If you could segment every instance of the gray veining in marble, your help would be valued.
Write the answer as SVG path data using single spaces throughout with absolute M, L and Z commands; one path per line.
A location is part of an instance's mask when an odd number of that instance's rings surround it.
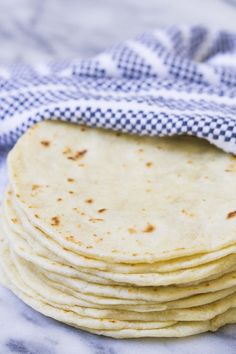
M 169 25 L 177 23 L 201 24 L 228 29 L 236 31 L 236 0 L 97 0 L 0 0 L 0 66 L 10 62 L 37 62 L 54 58 L 78 58 L 91 56 L 101 51 L 115 42 L 134 36 L 144 31 L 153 29 L 161 25 Z M 168 354 L 172 353 L 191 354 L 205 353 L 210 354 L 236 354 L 236 326 L 227 326 L 216 333 L 205 334 L 185 339 L 114 340 L 89 334 L 69 327 L 47 318 L 29 308 L 6 289 L 0 286 L 0 354 L 111 354 L 155 354 Z M 6 183 L 6 163 L 7 148 L 0 150 L 0 196 Z

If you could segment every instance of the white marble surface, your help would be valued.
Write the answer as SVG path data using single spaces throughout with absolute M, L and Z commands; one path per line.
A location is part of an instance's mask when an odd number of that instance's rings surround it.
M 88 57 L 97 53 L 113 43 L 161 25 L 168 25 L 177 23 L 198 24 L 204 24 L 214 27 L 224 28 L 236 31 L 236 0 L 106 0 L 0 0 L 0 66 L 10 62 L 20 61 L 34 62 L 49 59 L 53 57 L 68 58 Z M 216 333 L 205 334 L 185 339 L 129 340 L 114 340 L 89 334 L 69 327 L 47 318 L 37 313 L 25 305 L 7 290 L 0 286 L 0 354 L 16 353 L 25 354 L 128 354 L 134 353 L 139 354 L 167 354 L 171 353 L 192 354 L 206 353 L 211 354 L 236 354 L 236 326 L 227 326 Z M 7 149 L 0 149 L 0 196 L 7 179 L 5 164 Z

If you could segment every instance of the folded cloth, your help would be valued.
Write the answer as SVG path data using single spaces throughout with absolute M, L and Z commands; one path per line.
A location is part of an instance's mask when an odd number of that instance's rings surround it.
M 214 31 L 198 26 L 190 27 L 178 26 L 160 29 L 117 45 L 92 59 L 77 61 L 54 61 L 50 63 L 32 66 L 23 64 L 0 68 L 0 144 L 12 144 L 31 125 L 44 119 L 56 119 L 142 135 L 165 136 L 187 134 L 206 139 L 226 151 L 236 154 L 236 35 L 225 31 Z

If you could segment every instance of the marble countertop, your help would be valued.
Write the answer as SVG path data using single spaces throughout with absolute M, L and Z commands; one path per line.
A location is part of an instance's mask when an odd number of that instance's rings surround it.
M 160 25 L 169 25 L 178 23 L 195 24 L 201 24 L 228 29 L 236 31 L 236 0 L 94 0 L 0 0 L 0 67 L 5 63 L 22 61 L 33 62 L 55 58 L 72 58 L 89 57 L 101 51 L 115 42 L 131 37 L 144 31 L 153 29 Z M 170 353 L 195 354 L 202 352 L 209 354 L 236 354 L 236 325 L 227 326 L 216 333 L 203 334 L 185 339 L 164 339 L 118 340 L 95 336 L 79 330 L 68 327 L 37 313 L 24 304 L 6 289 L 0 286 L 0 354 L 14 353 L 21 354 L 128 354 L 134 353 L 139 354 L 166 354 Z M 0 197 L 6 182 L 6 161 L 7 149 L 0 149 Z

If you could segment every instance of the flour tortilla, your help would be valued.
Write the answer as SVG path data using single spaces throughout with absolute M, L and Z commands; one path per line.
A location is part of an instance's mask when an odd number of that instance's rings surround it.
M 169 327 L 156 330 L 145 330 L 141 331 L 135 330 L 128 330 L 124 329 L 119 331 L 109 331 L 111 330 L 103 331 L 96 331 L 90 330 L 90 332 L 95 334 L 100 335 L 116 338 L 129 338 L 152 337 L 166 337 L 170 338 L 177 337 L 185 337 L 198 334 L 209 331 L 215 332 L 217 330 L 227 324 L 232 324 L 236 323 L 236 308 L 233 308 L 224 313 L 218 316 L 210 321 L 200 322 L 192 322 L 191 324 L 184 322 L 180 322 L 177 324 Z
M 79 254 L 110 262 L 140 263 L 153 262 L 218 250 L 235 243 L 235 231 L 236 227 L 234 191 L 236 187 L 236 159 L 203 141 L 189 137 L 161 138 L 137 137 L 117 134 L 113 132 L 87 128 L 56 122 L 43 122 L 28 131 L 19 141 L 11 153 L 8 162 L 11 184 L 20 206 L 33 224 L 61 245 Z
M 14 254 L 12 254 L 13 263 L 14 263 L 18 271 L 25 280 L 26 282 L 30 284 L 35 281 L 35 278 L 41 280 L 41 283 L 46 285 L 50 288 L 58 289 L 62 293 L 67 293 L 71 294 L 76 297 L 92 303 L 96 306 L 98 304 L 110 305 L 113 302 L 118 307 L 119 304 L 128 304 L 128 300 L 113 298 L 112 295 L 108 298 L 106 297 L 104 298 L 102 291 L 98 293 L 87 290 L 81 289 L 81 284 L 77 284 L 69 279 L 69 281 L 58 279 L 55 285 L 55 279 L 51 280 L 50 274 L 48 274 L 49 278 L 45 277 L 45 275 L 40 274 L 38 270 L 27 262 L 25 262 Z M 229 295 L 234 294 L 236 287 L 232 287 L 224 290 L 212 293 L 203 294 L 190 297 L 179 300 L 167 302 L 161 302 L 160 300 L 156 303 L 152 300 L 148 302 L 136 301 L 130 301 L 130 307 L 133 303 L 137 308 L 137 312 L 140 305 L 147 308 L 147 312 L 154 308 L 157 311 L 172 308 L 185 308 L 185 306 L 188 308 L 199 305 L 211 303 L 217 300 L 224 298 Z M 89 289 L 89 284 L 87 284 L 88 289 Z
M 58 256 L 58 252 L 66 257 L 67 261 L 71 266 L 75 266 L 100 269 L 103 270 L 107 270 L 120 273 L 135 273 L 166 272 L 189 268 L 207 263 L 221 258 L 230 254 L 236 253 L 236 244 L 217 251 L 206 254 L 200 254 L 183 258 L 179 258 L 167 261 L 157 263 L 141 264 L 131 264 L 131 265 L 119 263 L 120 264 L 108 263 L 89 258 L 84 257 L 78 254 L 74 258 L 74 253 L 71 254 L 71 258 L 69 258 L 68 249 L 66 252 L 51 239 L 41 231 L 33 227 L 25 214 L 20 211 L 21 219 L 19 216 L 13 206 L 12 197 L 12 191 L 8 189 L 6 195 L 3 214 L 10 227 L 17 231 L 18 234 L 24 235 L 23 237 L 33 246 L 34 250 L 40 248 L 40 242 L 44 248 L 39 249 L 45 257 L 45 251 L 50 254 L 50 258 L 55 258 L 55 254 L 50 251 L 54 250 Z M 17 202 L 15 202 L 15 208 L 17 208 Z
M 213 317 L 226 311 L 230 308 L 236 306 L 236 298 L 235 287 L 230 296 L 227 296 L 221 300 L 208 305 L 186 309 L 164 311 L 152 313 L 141 313 L 141 317 L 138 312 L 121 312 L 118 310 L 99 310 L 89 309 L 90 317 L 99 318 L 108 318 L 105 316 L 109 315 L 109 318 L 116 319 L 122 319 L 118 317 L 123 317 L 122 320 L 132 320 L 139 321 L 140 317 L 146 321 L 199 321 L 212 319 Z M 56 307 L 71 310 L 83 316 L 86 311 L 75 303 L 76 299 L 61 292 L 55 291 L 55 289 L 46 286 L 45 282 L 41 281 L 39 277 L 35 276 L 34 272 L 30 270 L 20 262 L 15 263 L 16 259 L 11 257 L 13 261 L 12 267 L 16 266 L 16 270 L 27 287 L 32 289 L 48 303 Z M 62 303 L 60 303 L 61 298 L 63 298 Z M 9 252 L 8 257 L 9 259 Z
M 68 324 L 97 334 L 104 335 L 116 338 L 162 337 L 181 337 L 204 332 L 210 330 L 215 330 L 227 323 L 234 323 L 236 320 L 236 316 L 235 309 L 231 309 L 213 319 L 214 320 L 191 322 L 180 322 L 170 325 L 170 322 L 152 322 L 148 323 L 144 322 L 138 322 L 110 320 L 97 320 L 80 316 L 72 311 L 56 308 L 40 300 L 37 296 L 31 297 L 24 292 L 20 290 L 8 280 L 8 285 L 10 289 L 18 295 L 22 300 L 35 309 L 46 315 Z M 152 326 L 153 323 L 155 327 L 148 329 L 147 328 Z M 102 330 L 98 328 L 102 327 L 107 328 Z M 5 283 L 7 278 L 5 275 Z M 126 326 L 123 329 L 122 326 Z M 111 329 L 112 327 L 117 329 Z
M 231 271 L 235 267 L 236 261 L 236 255 L 230 255 L 221 259 L 207 264 L 206 266 L 204 265 L 193 268 L 188 269 L 164 274 L 165 273 L 124 274 L 112 273 L 96 270 L 93 271 L 89 270 L 83 270 L 84 273 L 97 276 L 108 280 L 114 281 L 118 284 L 120 283 L 139 286 L 166 286 L 174 284 L 184 284 L 186 285 L 194 282 L 195 283 L 213 278 L 217 278 L 226 273 Z
M 30 247 L 26 248 L 24 244 L 19 246 L 19 249 L 14 247 L 20 239 L 19 237 L 15 237 L 12 241 L 14 251 L 22 258 L 27 261 L 29 261 L 36 266 L 41 273 L 45 273 L 45 276 L 50 278 L 58 283 L 57 288 L 59 287 L 63 292 L 67 290 L 65 286 L 59 286 L 59 284 L 76 283 L 78 288 L 85 293 L 95 293 L 101 296 L 129 299 L 162 302 L 171 301 L 199 294 L 211 292 L 215 292 L 236 286 L 236 272 L 230 272 L 218 279 L 211 281 L 204 282 L 194 286 L 180 287 L 175 286 L 163 287 L 147 287 L 143 288 L 122 286 L 109 284 L 101 284 L 92 282 L 87 278 L 80 273 L 80 278 L 78 278 L 78 272 L 72 269 L 72 272 L 66 272 L 60 263 L 57 265 L 49 259 L 40 257 L 33 254 L 29 255 L 31 251 Z M 22 248 L 25 248 L 25 252 L 22 253 Z M 66 275 L 69 279 L 63 277 L 62 275 Z M 8 231 L 7 230 L 9 236 L 9 229 Z
M 72 294 L 76 297 L 82 299 L 82 305 L 87 306 L 93 307 L 98 305 L 101 306 L 108 307 L 112 304 L 117 309 L 124 309 L 144 312 L 148 312 L 159 311 L 170 308 L 182 308 L 186 307 L 189 308 L 193 306 L 197 306 L 212 302 L 231 294 L 235 291 L 233 287 L 225 290 L 212 293 L 199 295 L 190 297 L 186 299 L 173 301 L 166 303 L 157 303 L 155 304 L 150 301 L 145 303 L 148 305 L 143 305 L 143 301 L 136 301 L 132 302 L 108 298 L 108 299 L 104 298 L 100 296 L 95 296 L 88 295 L 84 296 L 81 292 L 80 286 L 75 287 L 74 291 L 69 289 L 71 287 L 67 285 L 65 280 L 62 280 L 57 283 L 49 283 L 54 285 L 54 287 L 62 292 Z M 33 273 L 37 274 L 38 279 L 40 279 L 40 275 L 34 267 L 33 269 Z M 44 284 L 47 285 L 47 280 L 44 276 L 43 280 Z M 24 272 L 21 266 L 20 270 L 21 276 Z M 133 302 L 136 305 L 132 305 Z M 24 262 L 22 259 L 21 263 Z M 165 292 L 168 294 L 168 291 Z M 30 282 L 31 284 L 32 278 Z M 79 304 L 81 305 L 81 301 Z M 59 285 L 64 284 L 66 285 Z M 89 289 L 89 283 L 88 286 Z
M 119 329 L 127 327 L 130 328 L 161 328 L 175 323 L 174 321 L 152 322 L 153 323 L 141 322 L 140 323 L 137 321 L 133 322 L 114 320 L 103 318 L 98 319 L 94 318 L 87 318 L 79 315 L 69 310 L 61 310 L 66 313 L 70 313 L 70 318 L 79 326 L 84 326 L 89 328 L 106 329 L 114 328 L 115 329 Z M 9 284 L 9 288 L 13 290 L 21 299 L 23 296 L 23 300 L 30 305 L 32 301 L 28 302 L 28 296 L 33 302 L 39 300 L 43 308 L 44 303 L 42 298 L 35 292 L 26 285 L 22 280 L 19 273 L 15 272 L 14 266 L 6 258 L 3 253 L 2 257 L 3 263 L 8 264 L 7 267 L 3 265 L 4 271 L 10 268 L 12 272 L 5 273 L 6 278 L 8 278 Z M 41 308 L 40 307 L 40 312 L 44 313 Z M 10 281 L 8 277 L 8 276 L 10 276 Z M 55 307 L 54 310 L 58 310 Z
M 133 284 L 141 286 L 158 286 L 174 284 L 183 284 L 187 283 L 206 279 L 210 276 L 218 276 L 223 274 L 230 270 L 236 263 L 236 254 L 231 254 L 231 255 L 223 257 L 212 262 L 210 262 L 205 265 L 204 264 L 200 266 L 187 269 L 180 270 L 175 272 L 142 274 L 115 273 L 109 272 L 93 269 L 79 269 L 77 273 L 83 272 L 87 274 L 111 281 L 119 283 Z M 67 251 L 67 259 L 70 259 L 70 255 Z M 76 255 L 72 256 L 77 259 Z
M 164 318 L 172 320 L 175 316 L 179 317 L 186 321 L 207 319 L 215 317 L 217 315 L 226 311 L 231 307 L 236 306 L 236 297 L 235 292 L 234 294 L 225 298 L 224 299 L 209 305 L 185 310 L 185 309 L 165 311 L 160 312 L 155 314 L 160 322 L 160 318 L 157 317 L 162 317 L 162 322 Z M 8 260 L 12 260 L 10 253 L 6 253 L 5 261 L 8 265 L 7 269 L 11 269 L 11 275 L 16 270 L 15 274 L 16 276 L 18 271 L 18 275 L 23 283 L 23 292 L 26 289 L 31 288 L 33 283 L 35 286 L 35 278 L 37 284 L 37 277 L 34 277 L 33 273 L 27 278 L 25 276 L 25 272 L 22 273 L 22 263 L 18 263 L 17 267 L 14 270 L 14 262 L 10 263 Z M 80 310 L 80 307 L 73 306 L 73 301 L 71 305 L 71 299 L 71 297 L 69 301 L 66 301 L 67 297 L 62 294 L 64 293 L 56 293 L 57 301 L 54 297 L 52 302 L 57 308 L 58 298 L 62 297 L 66 298 L 64 300 L 63 307 L 66 303 L 70 303 L 70 305 L 66 306 L 66 309 L 76 311 Z M 45 299 L 45 293 L 47 293 L 44 281 L 41 285 L 37 286 L 36 295 L 33 290 L 34 297 L 40 296 L 42 298 L 49 304 L 48 299 Z M 49 288 L 49 292 L 51 296 L 55 293 L 54 289 Z M 17 275 L 13 282 L 15 282 L 19 285 L 19 279 L 16 280 Z M 119 311 L 114 311 L 114 314 L 119 313 Z M 24 274 L 23 279 L 21 275 Z M 31 289 L 29 293 L 31 296 Z M 95 308 L 94 310 L 95 314 L 96 312 Z M 40 289 L 38 294 L 38 289 Z M 19 264 L 21 264 L 20 268 Z
M 67 275 L 73 277 L 78 276 L 78 270 L 70 266 L 65 265 L 64 263 L 59 263 L 52 259 L 54 258 L 48 258 L 44 257 L 32 252 L 32 250 L 27 242 L 18 234 L 13 232 L 7 227 L 5 223 L 1 222 L 0 225 L 0 232 L 4 233 L 10 244 L 10 247 L 20 256 L 24 259 L 33 263 L 34 264 L 39 266 L 43 268 L 47 271 L 51 271 L 57 273 Z M 81 273 L 80 276 L 81 279 L 94 283 L 98 283 L 108 285 L 113 283 L 107 280 L 103 280 L 96 276 L 83 273 Z
M 236 261 L 236 255 L 233 254 L 217 260 L 198 267 L 166 273 L 138 274 L 116 274 L 95 270 L 92 271 L 85 268 L 81 269 L 77 269 L 77 274 L 81 274 L 84 273 L 89 275 L 87 276 L 95 276 L 99 283 L 99 279 L 103 280 L 107 280 L 113 282 L 113 283 L 117 282 L 127 284 L 132 284 L 144 286 L 157 286 L 173 284 L 182 284 L 199 280 L 203 280 L 207 278 L 212 275 L 220 275 L 225 273 L 231 269 L 235 265 Z M 10 237 L 11 232 L 7 233 Z

